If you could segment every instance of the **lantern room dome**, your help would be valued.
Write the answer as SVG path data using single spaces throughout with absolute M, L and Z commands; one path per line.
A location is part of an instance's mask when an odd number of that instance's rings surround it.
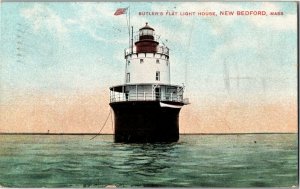
M 144 30 L 150 30 L 154 31 L 154 29 L 148 25 L 148 22 L 146 22 L 146 25 L 138 30 L 141 30 L 139 31 Z

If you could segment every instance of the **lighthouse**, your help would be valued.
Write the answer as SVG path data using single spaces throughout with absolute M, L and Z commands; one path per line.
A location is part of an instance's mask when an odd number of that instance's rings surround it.
M 125 66 L 124 83 L 120 85 L 110 87 L 110 104 L 114 113 L 114 126 L 115 133 L 114 138 L 115 142 L 133 143 L 174 142 L 179 141 L 179 113 L 182 107 L 187 103 L 187 99 L 183 99 L 184 86 L 176 85 L 171 84 L 170 66 L 171 66 L 169 53 L 169 49 L 164 45 L 160 45 L 155 34 L 155 30 L 146 23 L 145 27 L 140 28 L 134 42 L 131 47 L 124 50 Z

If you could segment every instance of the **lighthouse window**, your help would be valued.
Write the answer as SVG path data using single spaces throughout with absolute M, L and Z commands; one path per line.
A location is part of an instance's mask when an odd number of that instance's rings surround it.
M 160 72 L 158 70 L 156 73 L 156 81 L 160 81 Z
M 130 65 L 130 61 L 127 62 L 128 66 Z
M 140 59 L 140 63 L 144 63 L 144 59 Z
M 166 64 L 168 67 L 169 62 L 167 59 Z
M 156 58 L 156 63 L 159 64 L 160 63 L 158 58 L 157 60 Z
M 127 73 L 126 82 L 129 83 L 130 81 L 130 73 Z

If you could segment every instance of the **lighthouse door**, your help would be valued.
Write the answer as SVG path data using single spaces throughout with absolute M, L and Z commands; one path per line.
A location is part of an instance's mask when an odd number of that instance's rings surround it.
M 160 100 L 160 88 L 155 88 L 155 98 L 157 101 Z

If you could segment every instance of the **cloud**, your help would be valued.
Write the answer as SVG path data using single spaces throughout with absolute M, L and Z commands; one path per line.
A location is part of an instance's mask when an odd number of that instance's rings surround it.
M 280 16 L 275 16 L 257 17 L 253 17 L 249 18 L 249 22 L 259 28 L 268 28 L 274 30 L 286 31 L 289 30 L 293 31 L 297 31 L 297 15 L 293 14 L 286 14 L 288 15 Z
M 103 3 L 83 3 L 79 4 L 74 4 L 73 6 L 75 14 L 74 18 L 68 20 L 68 23 L 76 27 L 81 31 L 86 33 L 92 38 L 97 41 L 108 42 L 121 43 L 125 43 L 122 39 L 123 35 L 127 33 L 127 26 L 126 15 L 114 16 L 115 8 L 111 4 Z M 110 36 L 109 38 L 106 36 Z M 120 36 L 121 33 L 121 38 Z
M 21 10 L 21 14 L 26 20 L 32 24 L 32 27 L 35 33 L 37 33 L 45 29 L 60 39 L 65 39 L 70 33 L 81 32 L 90 37 L 96 41 L 109 42 L 113 39 L 115 43 L 124 43 L 119 36 L 120 32 L 127 33 L 127 25 L 125 15 L 117 16 L 113 15 L 115 8 L 111 4 L 103 3 L 81 3 L 79 4 L 76 3 L 72 4 L 67 4 L 66 9 L 72 12 L 71 16 L 66 18 L 62 18 L 59 14 L 63 12 L 58 12 L 46 5 L 42 4 L 34 4 L 32 7 Z M 109 35 L 115 38 L 108 38 Z
M 223 60 L 222 58 L 219 57 L 225 57 L 229 55 L 232 55 L 238 51 L 239 51 L 243 49 L 254 49 L 258 47 L 257 44 L 256 40 L 252 40 L 254 39 L 246 36 L 242 36 L 242 35 L 234 38 L 233 38 L 222 44 L 217 47 L 212 55 L 213 62 Z
M 272 16 L 272 15 L 261 17 L 253 16 L 247 17 L 248 22 L 258 28 L 268 28 L 272 30 L 286 31 L 290 30 L 293 31 L 297 31 L 297 15 L 295 14 L 288 14 L 282 10 L 278 3 L 264 2 L 258 7 L 261 9 L 267 12 L 267 13 L 274 12 L 282 12 L 285 14 L 282 16 Z
M 44 28 L 48 30 L 60 38 L 64 38 L 68 33 L 78 29 L 97 41 L 108 42 L 108 38 L 104 35 L 108 34 L 112 35 L 115 43 L 125 43 L 122 39 L 123 35 L 127 33 L 127 26 L 126 15 L 114 16 L 113 14 L 116 9 L 115 4 L 107 3 L 79 3 L 71 4 L 73 16 L 64 20 L 55 11 L 43 4 L 34 4 L 33 7 L 22 10 L 21 15 L 33 24 L 34 31 L 37 32 Z M 209 23 L 212 34 L 218 35 L 222 35 L 225 30 L 238 20 L 244 19 L 250 24 L 258 28 L 269 28 L 275 30 L 289 30 L 296 31 L 296 14 L 287 14 L 283 16 L 272 16 L 260 17 L 252 16 L 242 18 L 237 16 L 229 17 L 201 17 L 202 21 Z M 268 2 L 264 3 L 253 3 L 252 6 L 243 7 L 243 4 L 239 3 L 202 2 L 187 3 L 155 3 L 149 4 L 150 6 L 148 11 L 193 11 L 197 12 L 210 11 L 215 11 L 218 15 L 219 11 L 230 10 L 234 11 L 241 10 L 251 7 L 254 9 L 262 9 L 266 11 L 280 11 L 281 9 L 280 4 L 272 3 Z M 200 17 L 194 17 L 188 20 L 186 17 L 176 16 L 171 18 L 182 28 L 178 28 L 182 34 L 185 32 L 183 28 L 191 28 L 195 22 Z M 131 22 L 138 26 L 144 25 L 149 17 L 143 17 L 139 16 L 133 12 L 131 18 Z M 178 40 L 178 36 L 172 35 L 174 31 L 170 30 L 162 24 L 158 28 L 163 28 L 160 33 L 165 35 L 174 41 Z M 122 34 L 120 38 L 120 33 Z
M 212 17 L 202 17 L 202 20 L 209 23 L 212 27 L 212 33 L 216 35 L 221 35 L 226 28 L 230 27 L 237 21 L 242 19 L 246 20 L 249 24 L 253 25 L 258 28 L 268 28 L 272 30 L 280 30 L 285 31 L 289 30 L 296 31 L 297 27 L 297 14 L 292 14 L 286 13 L 282 16 L 267 16 L 263 17 L 259 16 L 249 16 L 245 17 L 233 16 L 228 17 L 224 16 Z M 179 3 L 171 6 L 170 4 L 156 4 L 152 6 L 152 11 L 162 10 L 163 11 L 175 11 L 180 12 L 184 11 L 207 12 L 215 11 L 217 15 L 221 11 L 228 11 L 251 10 L 263 10 L 267 12 L 279 12 L 283 10 L 279 3 L 265 2 L 264 3 L 260 2 L 253 3 L 246 6 L 242 3 L 235 3 L 205 2 L 196 2 L 192 3 L 188 2 L 189 3 Z M 187 27 L 192 25 L 194 20 L 179 16 L 172 17 L 181 23 L 180 24 Z
M 245 10 L 246 8 L 257 9 L 262 9 L 275 11 L 280 10 L 279 4 L 273 3 L 252 3 L 256 6 L 249 5 L 242 7 L 243 3 L 213 3 L 207 2 L 205 3 L 155 3 L 143 5 L 132 3 L 132 13 L 131 22 L 135 26 L 135 30 L 144 25 L 146 21 L 149 21 L 150 26 L 154 27 L 158 35 L 161 35 L 161 39 L 168 39 L 167 45 L 171 48 L 171 53 L 172 69 L 181 71 L 186 62 L 198 62 L 199 56 L 195 58 L 196 53 L 203 57 L 208 53 L 210 58 L 206 59 L 208 63 L 201 64 L 208 64 L 207 70 L 212 73 L 216 73 L 213 71 L 222 71 L 215 69 L 216 65 L 209 67 L 211 62 L 221 63 L 226 55 L 235 60 L 235 55 L 242 54 L 246 50 L 251 50 L 250 56 L 254 56 L 259 49 L 257 43 L 263 41 L 267 30 L 294 30 L 296 26 L 296 19 L 295 15 L 289 15 L 274 17 L 269 16 L 263 17 L 223 17 L 219 16 L 215 17 L 195 17 L 190 19 L 186 19 L 181 17 L 142 17 L 137 14 L 138 7 L 142 7 L 146 11 L 162 11 L 175 9 L 178 11 L 209 11 L 230 10 Z M 123 48 L 127 47 L 128 39 L 126 15 L 114 16 L 113 14 L 116 8 L 123 7 L 116 4 L 106 3 L 75 3 L 73 4 L 67 4 L 66 9 L 69 16 L 65 17 L 60 17 L 57 13 L 63 14 L 56 9 L 39 4 L 36 4 L 31 8 L 26 9 L 22 11 L 22 15 L 33 23 L 33 26 L 37 32 L 44 28 L 62 36 L 72 32 L 77 32 L 78 35 L 88 37 L 95 41 L 104 42 L 98 44 L 106 46 L 110 48 L 110 52 L 106 51 L 104 52 L 113 56 L 116 62 L 123 62 Z M 190 45 L 189 40 L 194 45 L 200 45 L 211 47 L 206 52 L 204 48 L 200 51 L 198 46 L 194 48 Z M 251 32 L 241 27 L 242 23 L 248 27 Z M 78 61 L 78 70 L 82 70 Z M 201 33 L 204 29 L 207 36 Z M 263 44 L 269 44 L 266 39 Z M 87 69 L 95 70 L 93 66 Z M 211 54 L 210 49 L 216 50 Z M 175 77 L 180 79 L 184 77 L 177 76 Z M 212 37 L 210 33 L 216 34 Z M 208 41 L 211 37 L 212 43 Z M 262 38 L 256 36 L 260 34 Z M 103 50 L 103 57 L 105 55 Z
M 158 10 L 168 11 L 187 12 L 216 12 L 216 14 L 223 10 L 237 10 L 241 8 L 241 6 L 237 4 L 224 3 L 214 2 L 187 2 L 185 3 L 178 3 L 172 6 L 168 5 L 155 4 L 152 8 L 153 11 Z M 187 18 L 189 17 L 175 16 L 176 17 L 172 17 L 178 21 L 179 21 L 180 25 L 184 26 L 185 27 L 192 27 L 193 24 L 195 24 L 195 20 L 200 19 L 201 19 L 205 22 L 209 22 L 212 26 L 213 33 L 216 34 L 221 34 L 222 29 L 229 26 L 235 21 L 236 17 L 221 17 L 223 18 L 215 17 L 194 17 L 190 19 Z
M 36 33 L 42 30 L 42 29 L 46 29 L 57 36 L 59 38 L 64 38 L 67 34 L 69 31 L 64 22 L 62 18 L 54 11 L 46 6 L 42 4 L 33 4 L 35 5 L 31 8 L 24 9 L 21 11 L 21 15 L 30 22 L 32 23 L 33 28 Z

